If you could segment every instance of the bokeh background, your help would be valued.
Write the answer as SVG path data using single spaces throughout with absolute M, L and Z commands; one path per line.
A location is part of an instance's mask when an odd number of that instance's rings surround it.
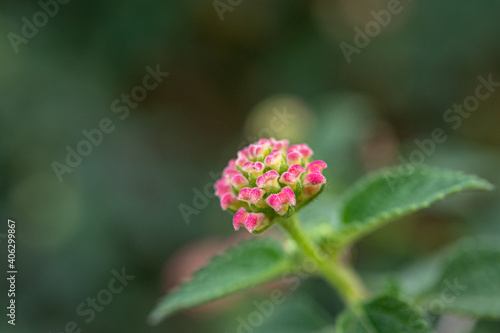
M 355 29 L 375 20 L 370 12 L 387 8 L 387 1 L 316 0 L 312 1 L 233 1 L 221 19 L 211 0 L 169 1 L 69 1 L 15 53 L 7 34 L 22 34 L 23 17 L 30 19 L 42 8 L 34 1 L 1 1 L 0 10 L 0 209 L 2 220 L 0 232 L 5 233 L 8 216 L 17 222 L 17 324 L 14 329 L 1 320 L 0 332 L 63 332 L 67 323 L 75 320 L 82 332 L 236 332 L 237 318 L 251 312 L 253 300 L 266 297 L 266 287 L 174 316 L 157 327 L 146 326 L 145 318 L 158 299 L 212 256 L 249 235 L 232 231 L 231 216 L 221 210 L 215 197 L 195 198 L 213 183 L 213 174 L 219 172 L 240 147 L 268 134 L 271 120 L 281 114 L 281 126 L 271 134 L 297 142 L 308 142 L 329 165 L 325 174 L 331 183 L 325 201 L 335 201 L 338 195 L 366 172 L 398 163 L 417 148 L 414 139 L 425 140 L 439 127 L 450 137 L 425 158 L 425 163 L 475 173 L 498 185 L 500 178 L 500 91 L 492 93 L 455 131 L 442 117 L 446 110 L 474 93 L 480 75 L 500 82 L 500 3 L 494 0 L 441 2 L 401 0 L 402 11 L 347 63 L 339 44 L 345 42 L 354 45 Z M 500 196 L 497 192 L 460 195 L 387 227 L 362 241 L 351 254 L 355 265 L 367 278 L 387 272 L 395 275 L 415 259 L 425 258 L 437 249 L 467 234 L 500 234 Z M 292 324 L 285 332 L 301 328 L 294 320 L 297 304 L 315 309 L 324 316 L 334 319 L 342 304 L 321 280 L 310 277 L 288 298 L 305 298 L 298 303 L 285 304 L 258 332 L 281 332 L 272 326 L 277 322 Z M 67 146 L 75 148 L 84 137 L 81 131 L 95 129 L 103 118 L 111 119 L 116 128 L 60 182 L 52 167 L 54 160 L 64 164 Z M 78 305 L 107 287 L 114 271 L 124 269 L 136 278 L 88 323 L 76 311 Z M 170 74 L 122 121 L 110 104 L 142 83 L 148 65 Z M 482 322 L 475 328 L 476 333 L 499 332 L 499 324 Z M 180 205 L 195 207 L 188 219 L 181 214 Z M 3 267 L 6 261 L 5 238 L 0 239 Z M 1 278 L 2 309 L 7 285 Z

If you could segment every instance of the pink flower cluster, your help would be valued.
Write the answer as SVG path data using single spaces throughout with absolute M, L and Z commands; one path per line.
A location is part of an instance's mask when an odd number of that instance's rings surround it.
M 313 151 L 306 144 L 290 145 L 287 140 L 278 140 L 272 139 L 262 139 L 238 152 L 237 158 L 230 160 L 227 167 L 223 170 L 222 177 L 215 184 L 215 193 L 220 199 L 222 209 L 236 212 L 232 223 L 237 231 L 242 225 L 250 232 L 258 231 L 266 227 L 274 218 L 281 216 L 288 218 L 299 208 L 319 193 L 326 182 L 326 178 L 322 174 L 322 170 L 328 166 L 322 161 L 310 161 Z

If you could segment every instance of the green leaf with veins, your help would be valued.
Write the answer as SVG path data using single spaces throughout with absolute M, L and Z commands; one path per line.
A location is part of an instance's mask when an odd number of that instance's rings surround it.
M 235 247 L 230 249 L 224 254 L 216 257 L 205 267 L 200 270 L 187 282 L 181 285 L 178 289 L 161 299 L 149 317 L 148 322 L 153 325 L 158 323 L 164 318 L 177 311 L 195 306 L 259 285 L 277 278 L 292 270 L 293 262 L 277 240 L 270 238 L 257 238 L 250 241 L 240 243 Z
M 309 296 L 300 294 L 292 294 L 286 296 L 286 301 L 281 304 L 268 304 L 266 310 L 268 313 L 262 311 L 264 314 L 269 316 L 262 325 L 253 329 L 253 333 L 322 333 L 333 332 L 333 328 L 334 320 L 312 299 Z M 271 301 L 267 300 L 268 303 Z
M 409 173 L 404 172 L 401 168 L 414 168 L 410 166 L 402 166 L 398 168 L 386 169 L 370 175 L 356 184 L 346 195 L 341 208 L 338 235 L 342 245 L 346 245 L 374 231 L 389 222 L 400 217 L 428 207 L 434 203 L 451 195 L 469 190 L 490 190 L 494 187 L 487 181 L 476 176 L 454 171 L 423 166 L 415 168 L 413 172 Z

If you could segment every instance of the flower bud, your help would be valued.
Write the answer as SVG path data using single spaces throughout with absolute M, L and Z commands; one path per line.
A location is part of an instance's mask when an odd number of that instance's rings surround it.
M 247 202 L 249 205 L 253 204 L 257 207 L 261 208 L 265 207 L 264 201 L 263 198 L 266 192 L 265 190 L 258 188 L 254 188 L 244 187 L 239 193 L 237 199 L 243 201 Z
M 280 177 L 279 173 L 273 170 L 267 172 L 263 175 L 258 178 L 256 182 L 257 186 L 263 189 L 268 193 L 275 193 L 280 192 L 281 188 L 278 182 L 279 177 Z
M 302 188 L 300 185 L 300 178 L 301 176 L 304 172 L 305 171 L 303 167 L 299 165 L 292 165 L 288 170 L 288 171 L 282 174 L 279 180 L 280 183 L 289 186 L 294 192 L 297 196 L 301 194 Z
M 265 201 L 268 205 L 274 209 L 279 215 L 284 215 L 287 213 L 290 206 L 296 206 L 296 198 L 294 193 L 290 187 L 284 187 L 280 193 L 270 195 Z
M 259 223 L 265 218 L 265 214 L 261 213 L 248 213 L 244 208 L 240 208 L 236 213 L 233 219 L 233 225 L 235 230 L 239 230 L 240 226 L 244 226 L 249 232 L 253 232 Z
M 263 173 L 264 169 L 264 164 L 260 162 L 248 162 L 243 166 L 242 170 L 249 175 L 250 179 L 259 177 Z
M 274 150 L 279 150 L 286 151 L 287 147 L 288 149 L 289 144 L 288 140 L 280 140 L 278 141 L 273 138 L 270 138 L 269 141 L 270 147 Z
M 322 174 L 323 169 L 327 168 L 327 164 L 323 161 L 315 161 L 308 164 L 305 171 L 306 171 L 307 174 L 313 173 L 317 173 Z
M 276 171 L 280 171 L 281 166 L 283 159 L 281 150 L 273 150 L 265 159 L 265 166 L 271 169 Z
M 248 179 L 245 177 L 240 173 L 236 174 L 231 178 L 231 183 L 233 187 L 234 187 L 236 191 L 240 191 L 243 187 L 247 186 L 249 183 Z
M 303 185 L 303 194 L 306 198 L 314 195 L 320 191 L 322 184 L 326 184 L 326 178 L 322 175 L 318 173 L 309 173 L 311 174 L 307 174 L 304 180 Z
M 296 165 L 301 165 L 303 162 L 302 155 L 300 152 L 296 151 L 292 151 L 287 153 L 287 164 L 289 165 L 298 164 Z
M 234 210 L 236 209 L 236 205 L 238 202 L 238 200 L 236 196 L 232 193 L 225 193 L 221 198 L 221 206 L 223 210 L 231 209 Z
M 299 145 L 294 145 L 289 148 L 288 151 L 289 153 L 295 151 L 299 152 L 302 156 L 306 164 L 307 163 L 308 163 L 310 157 L 312 157 L 313 153 L 312 149 L 307 145 L 305 144 L 297 144 Z

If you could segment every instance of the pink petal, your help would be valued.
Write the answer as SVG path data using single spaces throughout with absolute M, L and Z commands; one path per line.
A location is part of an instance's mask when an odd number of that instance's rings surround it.
M 279 173 L 273 170 L 271 170 L 262 175 L 263 176 L 258 177 L 256 182 L 258 187 L 263 188 L 272 184 L 272 182 L 278 179 L 279 177 Z
M 321 174 L 324 169 L 327 168 L 327 164 L 323 161 L 319 160 L 318 161 L 314 161 L 308 164 L 306 168 L 306 172 L 309 174 L 310 173 L 317 173 Z
M 276 211 L 279 211 L 282 205 L 280 197 L 279 198 L 278 194 L 271 194 L 265 201 L 265 203 L 269 205 L 271 207 Z
M 286 173 L 283 173 L 279 180 L 279 182 L 289 185 L 295 184 L 296 180 L 296 178 L 293 174 L 289 172 L 284 172 Z
M 225 177 L 232 178 L 235 174 L 239 174 L 240 172 L 237 170 L 230 167 L 226 167 L 223 171 L 223 176 Z
M 241 169 L 248 161 L 249 160 L 245 157 L 240 157 L 236 160 L 235 165 Z
M 265 159 L 265 165 L 269 167 L 274 170 L 279 170 L 282 158 L 282 151 L 280 150 L 273 150 Z
M 265 218 L 265 214 L 261 213 L 255 214 L 257 213 L 248 213 L 244 208 L 240 208 L 234 216 L 233 221 L 233 225 L 235 229 L 235 230 L 239 230 L 240 226 L 244 226 L 249 232 L 253 232 L 257 226 L 259 222 Z
M 244 187 L 246 188 L 242 188 L 239 193 L 237 199 L 243 201 L 250 201 L 251 197 L 251 193 L 252 189 L 248 187 Z
M 266 191 L 259 188 L 252 188 L 246 187 L 242 189 L 241 190 L 238 195 L 238 200 L 244 201 L 248 203 L 252 203 L 256 205 L 259 203 L 259 202 L 263 197 L 266 192 Z
M 214 187 L 216 190 L 220 188 L 225 186 L 230 185 L 229 180 L 225 177 L 223 177 L 215 182 Z
M 263 158 L 265 154 L 266 154 L 268 150 L 269 144 L 267 143 L 259 144 L 261 143 L 257 143 L 249 146 L 249 149 L 250 157 L 254 159 Z
M 258 172 L 262 172 L 264 169 L 264 164 L 260 162 L 257 162 L 253 164 L 253 170 Z
M 305 169 L 300 165 L 296 164 L 289 166 L 288 172 L 292 174 L 297 178 L 299 178 L 305 171 Z
M 260 173 L 264 170 L 264 164 L 260 162 L 247 162 L 243 167 L 242 169 L 246 172 L 253 175 L 256 175 Z
M 232 188 L 229 184 L 229 186 L 221 187 L 217 189 L 215 193 L 218 197 L 222 198 L 225 194 L 232 193 Z
M 221 197 L 220 203 L 223 210 L 227 210 L 231 205 L 235 204 L 238 200 L 236 196 L 232 193 L 227 193 Z
M 239 230 L 240 226 L 245 226 L 246 218 L 248 214 L 244 208 L 242 206 L 236 213 L 233 218 L 233 225 L 235 230 Z
M 259 222 L 265 218 L 265 214 L 261 213 L 249 213 L 247 217 L 245 222 L 245 226 L 246 228 L 249 232 L 253 232 L 257 226 Z
M 249 161 L 247 162 L 242 166 L 242 170 L 248 173 L 253 167 L 253 162 Z
M 249 182 L 241 173 L 234 175 L 231 179 L 231 183 L 235 188 L 240 189 L 245 186 L 249 184 Z
M 299 164 L 303 163 L 302 162 L 302 155 L 300 152 L 296 151 L 292 151 L 287 154 L 287 161 L 288 165 Z
M 269 141 L 271 148 L 277 150 L 286 150 L 289 144 L 288 140 L 280 140 L 278 141 L 273 138 L 270 138 Z
M 282 204 L 284 204 L 288 203 L 292 205 L 296 205 L 296 198 L 294 193 L 291 188 L 287 186 L 288 187 L 283 188 L 279 195 L 281 200 Z
M 322 184 L 325 184 L 326 182 L 326 178 L 322 175 L 318 173 L 311 173 L 307 175 L 306 176 L 303 184 L 305 188 L 306 187 Z
M 217 180 L 214 186 L 215 190 L 215 194 L 220 197 L 227 193 L 232 192 L 232 188 L 230 183 L 228 179 L 226 177 L 220 178 L 222 179 Z
M 299 145 L 294 145 L 289 148 L 288 150 L 289 152 L 293 151 L 297 151 L 301 153 L 304 159 L 308 159 L 309 158 L 313 155 L 313 151 L 312 150 L 308 145 L 304 144 L 297 144 Z
M 247 160 L 250 156 L 249 148 L 247 147 L 245 147 L 245 148 L 238 152 L 237 154 L 238 158 L 247 158 Z
M 265 201 L 268 205 L 274 209 L 278 214 L 283 215 L 287 212 L 289 205 L 296 205 L 296 198 L 294 193 L 290 187 L 284 187 L 279 194 L 273 194 L 268 197 Z
M 250 192 L 249 197 L 250 201 L 256 204 L 261 200 L 266 192 L 265 190 L 258 188 L 253 188 Z

